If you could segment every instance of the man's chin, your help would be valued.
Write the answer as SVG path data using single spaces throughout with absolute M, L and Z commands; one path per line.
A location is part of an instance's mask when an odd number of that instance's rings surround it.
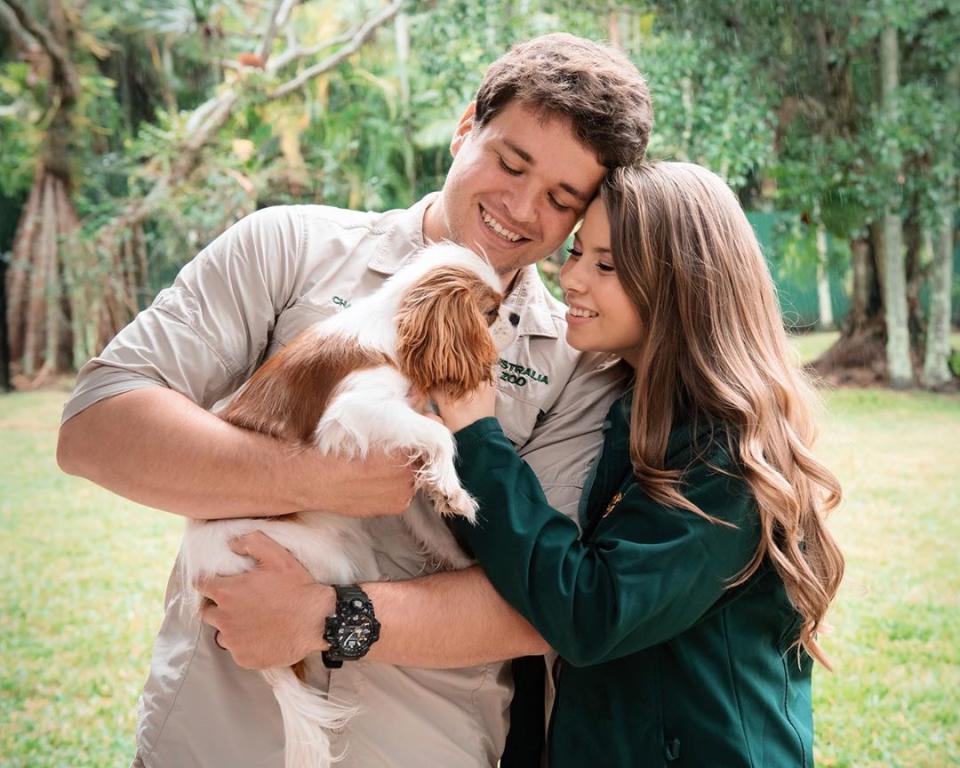
M 526 249 L 519 248 L 514 250 L 487 253 L 486 257 L 500 276 L 511 275 L 523 268 L 535 263 L 546 256 L 547 254 L 541 256 Z

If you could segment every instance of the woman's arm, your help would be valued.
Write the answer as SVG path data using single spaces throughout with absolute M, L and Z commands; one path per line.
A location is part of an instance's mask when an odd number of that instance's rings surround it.
M 622 656 L 663 641 L 689 628 L 725 593 L 727 584 L 749 561 L 758 543 L 753 502 L 744 483 L 724 471 L 725 454 L 718 452 L 690 470 L 685 478 L 685 495 L 708 514 L 739 526 L 735 528 L 712 523 L 691 513 L 659 506 L 634 483 L 611 515 L 602 521 L 588 543 L 581 541 L 578 525 L 549 506 L 534 474 L 518 456 L 494 419 L 482 419 L 457 433 L 458 467 L 464 486 L 480 500 L 482 518 L 475 527 L 458 520 L 450 522 L 456 533 L 480 562 L 497 591 L 529 621 L 558 653 L 574 665 L 589 665 Z

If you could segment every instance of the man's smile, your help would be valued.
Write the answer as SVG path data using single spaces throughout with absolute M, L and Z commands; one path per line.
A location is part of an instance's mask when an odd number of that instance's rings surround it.
M 506 242 L 513 243 L 517 243 L 523 241 L 528 241 L 530 238 L 525 237 L 509 228 L 486 210 L 481 204 L 479 207 L 481 219 L 489 230 L 493 232 Z

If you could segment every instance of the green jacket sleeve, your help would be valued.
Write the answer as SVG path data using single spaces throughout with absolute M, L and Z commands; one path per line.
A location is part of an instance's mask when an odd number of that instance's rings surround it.
M 588 542 L 581 541 L 578 525 L 549 506 L 535 474 L 519 457 L 494 418 L 481 420 L 457 433 L 458 469 L 464 486 L 479 500 L 481 512 L 475 527 L 460 519 L 451 522 L 454 532 L 479 561 L 498 592 L 526 618 L 563 659 L 576 666 L 588 666 L 624 656 L 670 639 L 694 625 L 725 593 L 727 584 L 750 560 L 759 540 L 754 502 L 744 481 L 731 473 L 732 463 L 724 450 L 718 449 L 684 473 L 684 495 L 708 514 L 737 527 L 715 524 L 687 511 L 668 508 L 650 499 L 637 484 L 631 484 L 613 513 L 602 520 Z

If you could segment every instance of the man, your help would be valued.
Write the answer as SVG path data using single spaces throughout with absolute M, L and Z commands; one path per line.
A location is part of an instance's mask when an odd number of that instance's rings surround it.
M 492 65 L 451 141 L 453 162 L 442 190 L 404 211 L 370 214 L 313 206 L 267 208 L 234 225 L 183 269 L 176 282 L 81 371 L 76 391 L 65 409 L 58 450 L 61 467 L 147 505 L 195 518 L 277 515 L 310 508 L 367 517 L 386 583 L 363 586 L 383 629 L 366 657 L 317 674 L 310 681 L 338 700 L 363 705 L 335 748 L 347 749 L 343 766 L 494 766 L 504 746 L 511 687 L 506 659 L 544 650 L 542 639 L 500 599 L 478 569 L 423 576 L 433 570 L 395 516 L 411 502 L 411 473 L 395 457 L 379 456 L 360 464 L 309 453 L 291 456 L 284 444 L 225 424 L 206 410 L 236 390 L 264 359 L 303 329 L 376 288 L 424 243 L 447 238 L 484 252 L 500 274 L 520 319 L 518 341 L 502 354 L 498 413 L 507 433 L 541 478 L 552 504 L 574 515 L 588 466 L 600 444 L 603 413 L 623 382 L 618 366 L 580 355 L 564 344 L 564 307 L 550 297 L 532 265 L 561 246 L 593 196 L 606 169 L 642 159 L 653 117 L 648 92 L 640 74 L 620 53 L 569 35 L 551 35 L 520 45 Z M 330 588 L 313 584 L 293 558 L 261 536 L 238 541 L 237 549 L 256 558 L 260 566 L 248 575 L 214 580 L 203 588 L 216 602 L 201 625 L 183 603 L 176 567 L 167 590 L 166 611 L 141 704 L 136 766 L 281 766 L 282 734 L 277 707 L 259 676 L 245 669 L 289 663 L 327 646 L 322 636 L 325 618 L 343 622 Z

